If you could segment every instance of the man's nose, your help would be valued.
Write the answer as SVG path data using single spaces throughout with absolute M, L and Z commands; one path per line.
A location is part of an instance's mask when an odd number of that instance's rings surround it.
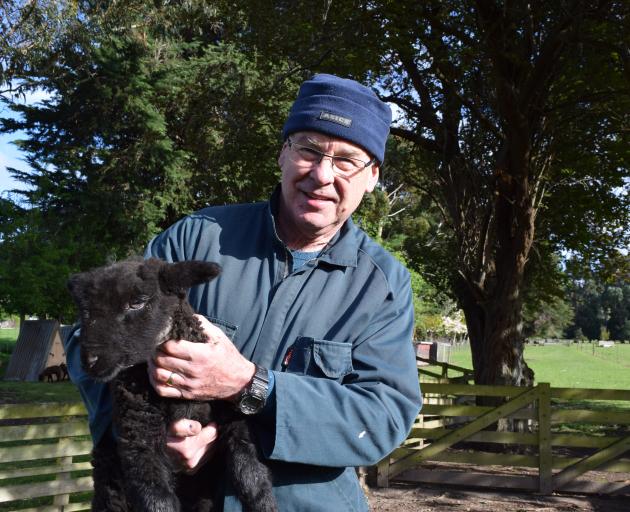
M 319 162 L 314 163 L 311 174 L 319 183 L 326 184 L 334 182 L 335 175 L 334 168 L 334 162 L 331 156 L 323 155 Z

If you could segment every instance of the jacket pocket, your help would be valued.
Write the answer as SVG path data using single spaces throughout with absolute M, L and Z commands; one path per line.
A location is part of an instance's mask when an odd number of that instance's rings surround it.
M 352 360 L 352 348 L 350 344 L 332 341 L 316 339 L 309 337 L 299 337 L 290 349 L 290 358 L 286 368 L 288 372 L 340 380 L 353 371 Z
M 233 342 L 234 342 L 236 338 L 236 334 L 238 327 L 228 322 L 223 320 L 216 317 L 204 315 L 209 321 L 221 329 L 228 338 Z

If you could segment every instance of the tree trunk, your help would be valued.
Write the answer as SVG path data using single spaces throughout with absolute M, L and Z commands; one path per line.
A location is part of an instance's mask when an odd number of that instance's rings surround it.
M 534 373 L 526 363 L 523 357 L 524 340 L 521 331 L 521 309 L 520 304 L 509 304 L 501 297 L 496 297 L 480 305 L 462 285 L 458 291 L 459 302 L 464 312 L 470 341 L 475 384 L 529 386 L 533 384 Z
M 463 279 L 459 287 L 460 303 L 464 311 L 471 340 L 475 384 L 529 386 L 534 385 L 534 373 L 523 358 L 524 340 L 522 332 L 522 290 L 526 264 L 533 241 L 535 212 L 529 192 L 527 154 L 527 150 L 523 151 L 525 145 L 516 145 L 520 150 L 506 150 L 497 163 L 496 199 L 494 204 L 495 218 L 492 235 L 493 250 L 488 252 L 483 269 L 477 269 L 472 275 L 484 274 L 485 279 L 472 282 Z M 504 431 L 525 431 L 530 427 L 525 421 L 500 419 L 497 428 Z M 484 405 L 498 406 L 503 399 L 487 398 L 480 401 Z
M 19 333 L 21 333 L 22 328 L 25 322 L 26 317 L 25 313 L 21 312 L 19 316 Z

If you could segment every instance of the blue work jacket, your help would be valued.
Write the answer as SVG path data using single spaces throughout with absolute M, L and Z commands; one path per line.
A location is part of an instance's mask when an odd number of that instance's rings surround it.
M 412 346 L 413 310 L 409 271 L 348 219 L 321 255 L 292 272 L 291 254 L 276 234 L 272 202 L 206 208 L 181 220 L 151 241 L 144 255 L 169 261 L 202 260 L 218 262 L 223 269 L 217 280 L 192 288 L 188 297 L 193 308 L 223 330 L 246 358 L 274 372 L 273 406 L 256 418 L 262 450 L 273 473 L 274 491 L 280 511 L 366 511 L 368 507 L 353 467 L 375 464 L 398 446 L 407 437 L 421 404 L 415 356 Z M 106 393 L 87 380 L 88 391 L 82 390 L 86 404 L 97 403 L 91 414 L 92 435 L 99 436 L 109 413 Z M 241 511 L 241 505 L 228 487 L 224 512 Z M 75 364 L 70 373 L 80 373 Z

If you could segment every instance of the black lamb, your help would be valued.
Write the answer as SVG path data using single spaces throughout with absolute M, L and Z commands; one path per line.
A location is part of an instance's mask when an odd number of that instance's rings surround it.
M 87 374 L 96 380 L 110 383 L 113 399 L 113 434 L 105 435 L 93 450 L 93 475 L 95 488 L 92 511 L 168 512 L 221 510 L 222 504 L 216 499 L 218 490 L 229 478 L 246 511 L 276 512 L 269 469 L 260 459 L 248 421 L 226 401 L 203 402 L 160 397 L 150 385 L 146 364 L 161 343 L 169 339 L 184 339 L 196 342 L 205 342 L 199 323 L 186 299 L 188 288 L 211 280 L 220 273 L 219 266 L 210 262 L 188 261 L 170 264 L 157 259 L 141 260 L 124 261 L 72 276 L 68 284 L 72 296 L 80 311 L 81 319 L 80 344 L 82 365 Z M 214 456 L 194 475 L 178 473 L 166 451 L 167 430 L 172 421 L 182 418 L 194 419 L 204 425 L 211 421 L 218 422 L 220 434 Z

